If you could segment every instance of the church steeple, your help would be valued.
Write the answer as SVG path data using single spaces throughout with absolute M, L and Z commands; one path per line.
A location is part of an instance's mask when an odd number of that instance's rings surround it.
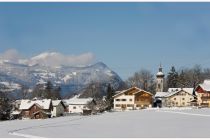
M 162 70 L 163 70 L 161 63 L 160 62 L 159 70 L 157 74 L 156 75 L 156 92 L 163 92 L 163 86 L 164 74 Z

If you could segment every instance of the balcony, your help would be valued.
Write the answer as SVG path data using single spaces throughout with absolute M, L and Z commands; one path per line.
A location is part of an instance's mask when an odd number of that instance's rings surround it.
M 209 100 L 210 100 L 210 96 L 203 96 L 202 95 L 201 100 L 206 100 L 204 101 Z

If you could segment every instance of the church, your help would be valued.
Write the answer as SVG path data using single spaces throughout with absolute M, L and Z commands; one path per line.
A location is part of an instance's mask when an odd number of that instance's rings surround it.
M 160 65 L 158 73 L 156 75 L 156 91 L 154 105 L 156 107 L 182 107 L 191 106 L 192 101 L 194 100 L 195 96 L 193 93 L 193 88 L 168 88 L 168 91 L 166 92 L 163 91 L 164 87 L 164 74 L 162 70 L 162 66 Z

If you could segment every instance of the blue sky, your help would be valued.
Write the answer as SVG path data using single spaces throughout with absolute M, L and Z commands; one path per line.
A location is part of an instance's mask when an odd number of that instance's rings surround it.
M 121 76 L 124 80 L 136 71 L 143 68 L 150 70 L 154 73 L 157 71 L 160 61 L 166 73 L 173 64 L 178 69 L 181 67 L 191 67 L 196 64 L 200 64 L 204 67 L 210 67 L 210 3 L 46 3 L 0 3 L 0 54 L 9 49 L 14 49 L 26 57 L 30 57 L 46 51 L 56 51 L 68 55 L 79 55 L 85 53 L 91 53 L 95 56 L 95 61 L 102 61 Z

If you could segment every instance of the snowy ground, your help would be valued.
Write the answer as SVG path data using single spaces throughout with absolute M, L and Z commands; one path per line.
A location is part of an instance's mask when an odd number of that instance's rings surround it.
M 121 112 L 103 113 L 105 114 L 90 116 L 72 116 L 55 118 L 43 120 L 19 120 L 0 122 L 0 137 L 4 138 L 11 137 L 9 138 L 34 137 L 43 137 L 54 138 L 58 137 L 65 138 L 69 137 L 70 138 L 165 138 L 163 137 L 170 138 L 210 138 L 210 109 L 151 109 L 149 110 L 141 110 Z

